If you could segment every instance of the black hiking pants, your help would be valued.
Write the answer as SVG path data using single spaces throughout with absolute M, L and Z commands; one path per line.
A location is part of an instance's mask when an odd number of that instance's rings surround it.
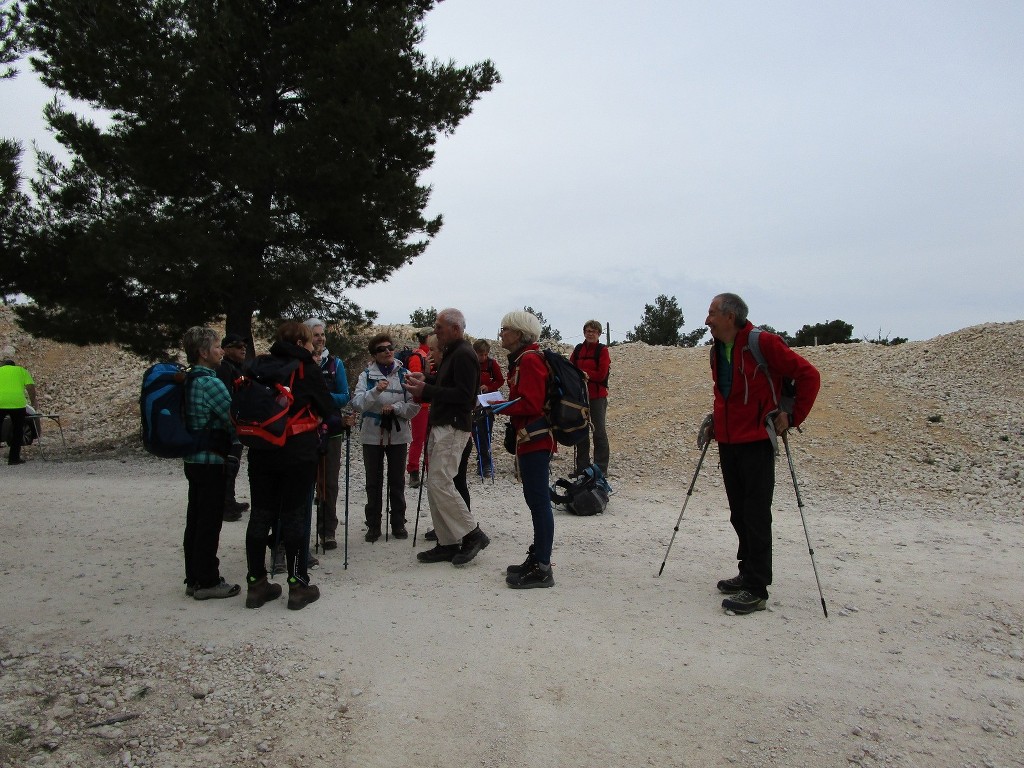
M 730 521 L 738 537 L 737 555 L 739 570 L 747 590 L 764 598 L 768 597 L 767 587 L 772 583 L 772 557 L 771 510 L 775 479 L 775 455 L 770 441 L 766 439 L 758 442 L 733 444 L 718 443 L 723 480 L 730 508 Z

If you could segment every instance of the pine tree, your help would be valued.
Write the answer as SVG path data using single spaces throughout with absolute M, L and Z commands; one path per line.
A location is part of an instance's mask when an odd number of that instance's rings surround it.
M 659 295 L 653 304 L 646 304 L 641 323 L 626 335 L 626 340 L 630 342 L 640 341 L 651 345 L 672 346 L 680 345 L 681 338 L 680 331 L 684 324 L 684 317 L 676 298 L 663 295 Z
M 142 354 L 157 355 L 176 345 L 184 328 L 226 316 L 227 330 L 249 336 L 254 318 L 315 314 L 330 320 L 358 318 L 363 311 L 344 297 L 345 290 L 381 280 L 419 255 L 441 227 L 442 217 L 424 218 L 430 189 L 417 181 L 432 162 L 437 135 L 450 133 L 500 77 L 489 60 L 466 67 L 427 60 L 417 47 L 423 36 L 422 19 L 434 2 L 320 2 L 312 0 L 132 0 L 29 0 L 26 19 L 43 83 L 105 112 L 111 120 L 106 128 L 55 103 L 44 114 L 71 158 L 67 166 L 41 155 L 34 184 L 39 210 L 26 238 L 28 252 L 16 270 L 18 287 L 35 302 L 18 310 L 23 326 L 35 333 L 78 343 L 114 341 Z

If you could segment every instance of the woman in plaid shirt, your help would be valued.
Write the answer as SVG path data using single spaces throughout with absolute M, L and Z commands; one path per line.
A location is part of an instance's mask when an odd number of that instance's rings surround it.
M 241 592 L 239 584 L 229 584 L 220 575 L 217 553 L 223 517 L 227 477 L 225 457 L 235 436 L 230 417 L 231 399 L 226 387 L 215 372 L 224 355 L 217 333 L 213 329 L 197 326 L 186 330 L 182 343 L 190 367 L 186 385 L 186 426 L 193 432 L 209 431 L 210 439 L 204 443 L 205 449 L 184 457 L 184 470 L 189 486 L 184 544 L 186 593 L 198 600 L 233 597 Z

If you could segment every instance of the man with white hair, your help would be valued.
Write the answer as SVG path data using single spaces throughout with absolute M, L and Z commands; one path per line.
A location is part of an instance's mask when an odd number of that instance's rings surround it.
M 329 434 L 326 455 L 324 503 L 318 508 L 317 531 L 322 540 L 324 551 L 337 549 L 336 533 L 338 524 L 337 508 L 343 439 L 343 431 L 338 430 L 336 434 Z M 332 355 L 326 347 L 326 324 L 321 318 L 311 317 L 304 322 L 312 333 L 313 359 L 319 366 L 332 399 L 339 410 L 349 403 L 350 391 L 344 363 L 339 357 Z
M 475 520 L 468 504 L 455 487 L 455 479 L 463 453 L 471 438 L 472 414 L 479 387 L 480 366 L 473 348 L 464 336 L 466 323 L 462 311 L 447 307 L 438 313 L 434 329 L 443 358 L 436 374 L 410 373 L 405 378 L 405 388 L 420 400 L 430 403 L 429 434 L 427 445 L 428 472 L 425 481 L 432 520 L 438 543 L 434 548 L 417 554 L 418 561 L 428 563 L 449 561 L 456 566 L 464 566 L 491 542 Z

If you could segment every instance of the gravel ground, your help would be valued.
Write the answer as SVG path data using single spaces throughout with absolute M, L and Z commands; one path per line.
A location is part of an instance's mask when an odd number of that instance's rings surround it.
M 1022 601 L 1024 394 L 1015 377 L 993 380 L 992 371 L 1024 365 L 1024 322 L 985 325 L 893 348 L 857 343 L 804 350 L 823 373 L 823 391 L 802 435 L 792 439 L 808 530 L 829 616 L 824 617 L 788 469 L 780 463 L 775 504 L 776 577 L 768 612 L 747 617 L 725 616 L 713 583 L 734 571 L 734 545 L 714 450 L 708 454 L 661 576 L 657 576 L 696 465 L 695 429 L 711 406 L 706 350 L 623 345 L 612 349 L 612 503 L 597 519 L 556 514 L 556 588 L 519 593 L 504 588 L 503 566 L 520 560 L 530 537 L 529 516 L 504 455 L 495 484 L 472 485 L 474 509 L 494 543 L 466 569 L 415 564 L 412 542 L 362 542 L 362 470 L 354 456 L 350 480 L 352 528 L 346 569 L 342 549 L 327 555 L 314 575 L 324 598 L 301 612 L 286 611 L 283 600 L 249 612 L 240 599 L 200 602 L 185 598 L 181 583 L 180 546 L 185 485 L 179 462 L 155 460 L 138 451 L 135 403 L 142 362 L 111 348 L 74 348 L 21 336 L 0 312 L 0 346 L 13 345 L 38 382 L 44 412 L 61 412 L 70 450 L 49 429 L 21 467 L 0 466 L 4 503 L 0 533 L 9 543 L 0 562 L 6 588 L 0 595 L 0 766 L 342 766 L 449 765 L 453 760 L 486 766 L 1024 766 L 1024 606 Z M 242 582 L 244 523 L 225 524 L 220 550 L 224 575 Z M 572 458 L 562 454 L 552 466 L 564 475 Z

